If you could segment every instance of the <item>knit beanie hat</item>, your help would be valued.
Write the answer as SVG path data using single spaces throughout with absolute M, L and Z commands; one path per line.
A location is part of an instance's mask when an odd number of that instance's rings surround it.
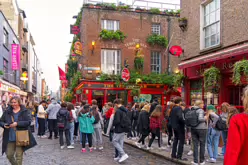
M 215 112 L 217 112 L 214 106 L 215 105 L 208 105 L 207 108 L 207 110 L 211 110 Z

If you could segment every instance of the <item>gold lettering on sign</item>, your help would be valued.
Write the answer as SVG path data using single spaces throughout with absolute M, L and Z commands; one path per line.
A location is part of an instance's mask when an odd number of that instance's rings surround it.
M 230 63 L 225 63 L 227 62 L 223 63 L 223 65 L 222 69 L 224 70 L 228 70 L 233 68 L 234 64 L 232 62 Z

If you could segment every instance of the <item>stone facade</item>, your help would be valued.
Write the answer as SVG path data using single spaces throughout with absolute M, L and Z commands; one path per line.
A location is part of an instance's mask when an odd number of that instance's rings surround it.
M 81 61 L 85 67 L 101 67 L 101 49 L 114 49 L 121 50 L 121 63 L 124 67 L 124 60 L 128 60 L 129 68 L 133 68 L 134 64 L 135 50 L 135 46 L 138 42 L 140 44 L 142 51 L 144 55 L 144 73 L 147 74 L 151 72 L 150 61 L 151 63 L 151 51 L 157 51 L 161 52 L 161 72 L 163 73 L 167 71 L 168 67 L 167 60 L 168 62 L 168 54 L 165 49 L 158 46 L 151 46 L 145 41 L 150 33 L 151 35 L 151 29 L 152 23 L 157 23 L 161 25 L 161 35 L 165 36 L 168 40 L 168 16 L 151 14 L 145 13 L 138 13 L 130 11 L 118 11 L 108 10 L 92 9 L 84 8 L 82 13 L 81 32 L 81 39 L 83 43 L 83 54 L 84 56 Z M 99 34 L 101 30 L 101 20 L 115 20 L 119 21 L 121 31 L 128 36 L 123 42 L 119 41 L 104 41 L 99 38 Z M 170 17 L 171 21 L 170 26 L 171 31 L 170 34 L 172 36 L 171 45 L 181 45 L 181 31 L 178 25 L 177 17 Z M 175 70 L 180 59 L 174 57 L 170 55 L 172 71 Z M 95 47 L 92 53 L 92 41 L 95 41 Z M 96 73 L 93 71 L 91 79 L 94 79 Z M 88 74 L 85 70 L 83 75 Z

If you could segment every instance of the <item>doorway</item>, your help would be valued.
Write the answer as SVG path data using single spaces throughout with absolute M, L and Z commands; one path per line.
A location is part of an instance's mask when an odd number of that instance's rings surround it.
M 97 100 L 97 104 L 100 111 L 101 112 L 102 112 L 102 108 L 104 103 L 104 90 L 92 90 L 92 99 L 93 99 Z

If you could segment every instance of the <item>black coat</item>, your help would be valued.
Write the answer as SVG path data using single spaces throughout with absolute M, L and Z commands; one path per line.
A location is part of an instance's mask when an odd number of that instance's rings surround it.
M 141 111 L 139 114 L 138 123 L 138 132 L 142 134 L 143 135 L 148 135 L 150 133 L 150 129 L 149 122 L 150 122 L 149 117 L 149 113 L 145 111 Z
M 121 127 L 121 122 L 123 118 L 124 115 L 127 115 L 127 110 L 124 106 L 120 106 L 122 107 L 119 107 L 115 113 L 113 122 L 114 130 L 115 133 L 122 133 L 126 131 Z
M 183 111 L 181 107 L 180 106 L 176 106 L 171 110 L 170 117 L 170 121 L 172 128 L 178 130 L 178 129 L 183 130 L 184 130 L 185 126 L 183 115 Z
M 21 108 L 20 113 L 18 117 L 17 125 L 16 129 L 19 130 L 29 130 L 29 138 L 30 142 L 29 146 L 23 147 L 24 152 L 25 151 L 37 145 L 37 143 L 33 135 L 30 130 L 30 127 L 32 119 L 31 112 L 28 110 L 22 105 L 21 104 Z M 7 129 L 5 128 L 4 127 L 5 124 L 13 124 L 11 116 L 13 116 L 13 108 L 10 106 L 3 114 L 0 120 L 0 126 L 4 128 L 4 133 L 3 132 L 2 149 L 2 154 L 4 154 L 6 152 L 7 146 L 9 139 L 9 129 Z

